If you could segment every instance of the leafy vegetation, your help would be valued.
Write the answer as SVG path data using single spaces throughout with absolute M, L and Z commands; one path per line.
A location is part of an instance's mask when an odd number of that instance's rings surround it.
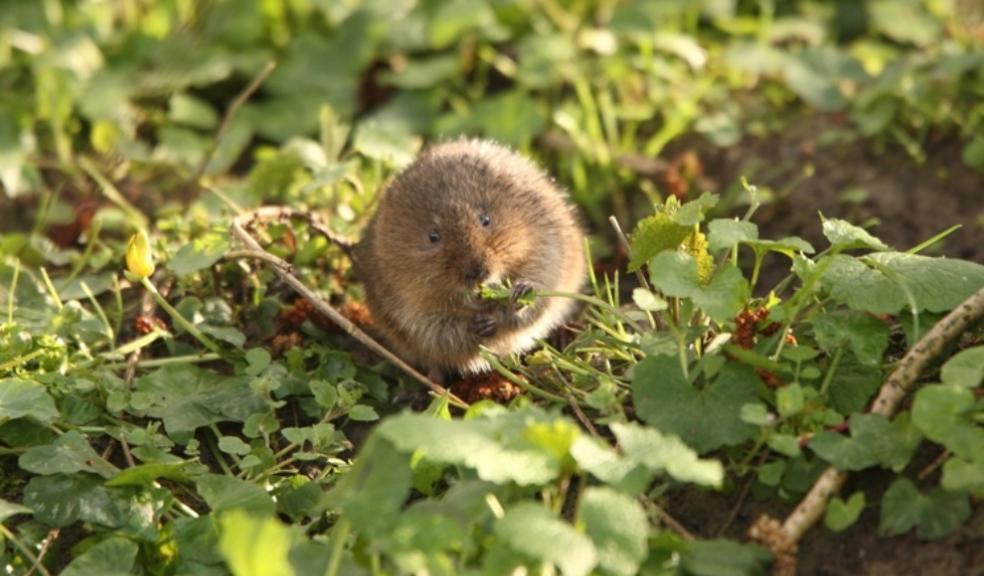
M 859 141 L 876 148 L 900 148 L 917 163 L 940 138 L 956 143 L 963 163 L 984 171 L 984 54 L 972 7 L 935 1 L 802 2 L 502 2 L 485 0 L 321 2 L 76 2 L 7 0 L 0 10 L 0 560 L 14 574 L 505 574 L 520 569 L 567 574 L 759 574 L 782 563 L 775 551 L 735 536 L 733 516 L 681 525 L 668 510 L 674 499 L 726 495 L 736 514 L 752 498 L 781 506 L 801 500 L 825 468 L 888 475 L 885 490 L 859 484 L 826 507 L 826 529 L 844 532 L 875 508 L 879 535 L 942 539 L 965 525 L 984 489 L 984 348 L 979 325 L 966 330 L 895 417 L 867 410 L 898 361 L 942 316 L 984 286 L 984 265 L 922 254 L 953 230 L 911 248 L 888 246 L 871 231 L 842 219 L 819 217 L 823 246 L 796 236 L 767 239 L 753 219 L 772 194 L 729 181 L 715 194 L 701 194 L 703 172 L 686 147 L 731 148 L 749 136 L 770 138 L 798 115 L 819 112 L 837 120 L 822 145 Z M 517 389 L 516 397 L 458 407 L 451 396 L 426 395 L 414 380 L 375 358 L 326 321 L 261 262 L 245 258 L 227 230 L 233 217 L 261 204 L 281 204 L 322 215 L 335 233 L 356 238 L 384 181 L 411 160 L 425 141 L 464 133 L 494 137 L 536 157 L 571 191 L 589 226 L 592 274 L 580 320 L 567 340 L 546 342 L 526 358 L 491 358 L 500 390 Z M 299 279 L 358 323 L 360 288 L 347 257 L 309 221 L 274 221 L 253 230 L 270 253 L 288 260 Z M 611 214 L 631 229 L 626 247 L 608 233 Z M 767 281 L 765 267 L 788 276 Z

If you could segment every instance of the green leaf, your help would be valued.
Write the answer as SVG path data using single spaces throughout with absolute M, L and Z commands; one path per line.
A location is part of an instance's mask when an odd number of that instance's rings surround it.
M 189 364 L 167 365 L 135 380 L 130 412 L 162 419 L 169 436 L 176 441 L 185 441 L 196 428 L 224 421 L 244 422 L 252 413 L 265 411 L 266 407 L 261 397 L 250 389 L 248 376 L 229 376 L 207 371 Z
M 423 458 L 436 463 L 462 465 L 476 470 L 480 479 L 497 483 L 512 481 L 522 485 L 539 484 L 551 481 L 560 473 L 562 463 L 553 451 L 532 444 L 524 435 L 524 429 L 536 421 L 553 422 L 553 418 L 527 411 L 463 420 L 446 421 L 423 415 L 403 414 L 389 418 L 379 426 L 378 433 L 403 452 L 419 452 Z M 525 422 L 529 418 L 533 421 Z
M 727 445 L 740 444 L 752 436 L 757 429 L 741 420 L 740 412 L 743 405 L 757 400 L 757 388 L 761 383 L 751 367 L 732 363 L 725 364 L 713 382 L 701 390 L 689 383 L 682 373 L 677 358 L 664 356 L 647 357 L 635 367 L 632 389 L 633 402 L 638 416 L 649 424 L 664 432 L 677 435 L 686 443 L 702 453 Z M 706 422 L 714 422 L 714 426 L 708 426 Z
M 945 446 L 954 453 L 965 458 L 976 458 L 984 452 L 984 427 L 975 424 L 972 416 L 975 406 L 974 394 L 972 390 L 953 385 L 942 384 L 923 387 L 918 391 L 913 402 L 912 415 L 912 422 L 930 439 Z
M 365 422 L 378 420 L 379 416 L 373 407 L 362 404 L 357 404 L 351 408 L 348 413 L 348 417 L 352 420 Z
M 44 423 L 49 423 L 58 418 L 59 414 L 55 406 L 54 401 L 43 386 L 34 382 L 17 378 L 5 378 L 0 380 L 0 423 L 19 418 L 30 417 Z
M 207 102 L 184 93 L 176 93 L 170 98 L 169 105 L 168 119 L 178 124 L 182 124 L 196 128 L 209 129 L 216 127 L 218 123 L 218 115 Z
M 840 219 L 834 218 L 828 219 L 821 216 L 823 233 L 833 248 L 844 249 L 852 249 L 865 248 L 878 251 L 890 250 L 888 246 L 862 228 Z
M 944 384 L 967 388 L 974 388 L 984 383 L 984 346 L 977 346 L 972 348 L 965 349 L 951 357 L 943 366 L 941 370 L 941 379 Z
M 252 483 L 229 476 L 216 474 L 208 474 L 196 479 L 196 488 L 199 494 L 206 502 L 213 512 L 219 512 L 235 509 L 241 509 L 257 515 L 272 515 L 275 510 L 275 505 L 269 494 L 262 488 Z
M 71 430 L 56 439 L 52 444 L 33 447 L 19 457 L 18 463 L 21 468 L 27 471 L 42 475 L 61 474 L 70 474 L 81 471 L 99 474 L 105 478 L 109 478 L 117 473 L 116 467 L 103 460 L 100 456 L 89 444 L 86 438 L 76 431 Z
M 329 502 L 340 510 L 349 519 L 356 530 L 371 535 L 381 535 L 389 532 L 410 491 L 411 483 L 410 456 L 397 450 L 380 431 L 392 418 L 379 426 L 363 447 L 349 472 L 345 474 L 328 495 Z
M 868 402 L 881 385 L 884 379 L 882 371 L 880 367 L 862 365 L 856 358 L 852 352 L 846 352 L 842 356 L 831 377 L 828 392 L 831 406 L 843 415 L 863 411 Z
M 697 454 L 676 437 L 664 435 L 655 429 L 646 428 L 634 423 L 612 423 L 611 428 L 626 458 L 632 462 L 637 462 L 656 472 L 664 471 L 677 480 L 696 483 L 708 486 L 721 487 L 724 476 L 723 467 L 719 461 L 698 459 Z
M 16 515 L 33 513 L 31 509 L 25 506 L 2 499 L 0 499 L 0 523 L 6 521 L 7 519 Z
M 858 491 L 851 495 L 847 503 L 839 497 L 832 498 L 828 504 L 825 515 L 824 521 L 827 528 L 835 532 L 840 532 L 853 525 L 860 516 L 865 504 L 865 496 L 863 492 Z
M 919 538 L 934 539 L 943 537 L 958 527 L 970 516 L 971 510 L 967 495 L 963 493 L 948 492 L 938 488 L 926 495 L 921 494 L 908 478 L 897 478 L 882 497 L 879 530 L 880 534 L 892 536 L 904 533 L 917 526 Z
M 984 135 L 977 135 L 967 143 L 962 152 L 962 159 L 965 164 L 980 171 L 984 171 Z
M 940 484 L 945 489 L 952 492 L 965 491 L 976 493 L 984 492 L 984 455 L 979 454 L 972 460 L 966 460 L 956 456 L 949 458 L 943 467 L 943 472 Z
M 528 502 L 523 502 L 508 510 L 504 516 L 495 524 L 494 531 L 496 536 L 507 543 L 511 548 L 539 561 L 557 566 L 565 576 L 586 576 L 598 564 L 598 555 L 595 547 L 590 539 L 540 505 Z
M 487 96 L 478 101 L 471 110 L 454 112 L 442 117 L 436 124 L 435 129 L 437 133 L 445 134 L 468 133 L 481 133 L 490 138 L 518 148 L 527 148 L 535 136 L 539 134 L 547 120 L 547 113 L 542 102 L 521 90 L 516 89 L 503 91 L 493 96 Z
M 739 543 L 722 539 L 714 540 L 699 540 L 692 542 L 688 550 L 682 555 L 681 564 L 688 575 L 699 576 L 739 576 L 766 575 L 766 567 L 772 558 L 771 554 L 764 549 L 756 545 Z
M 898 471 L 905 467 L 922 438 L 904 413 L 891 422 L 879 414 L 855 414 L 851 415 L 849 422 L 851 434 L 849 438 L 833 432 L 821 431 L 810 440 L 809 447 L 821 457 L 839 469 L 855 471 L 876 465 L 891 468 Z
M 648 553 L 647 540 L 649 525 L 645 512 L 636 500 L 606 487 L 591 487 L 584 492 L 578 509 L 579 523 L 583 523 L 587 534 L 593 541 L 597 552 L 599 568 L 606 573 L 629 576 L 637 573 L 640 565 L 645 559 Z
M 222 514 L 219 520 L 221 528 L 219 546 L 223 556 L 235 576 L 292 576 L 294 571 L 288 559 L 291 542 L 290 532 L 275 518 L 266 516 L 259 518 L 252 516 L 244 510 L 235 510 Z
M 389 163 L 398 168 L 405 167 L 412 162 L 420 146 L 420 139 L 399 126 L 384 125 L 376 120 L 370 119 L 359 124 L 355 132 L 353 143 L 353 148 L 367 157 Z
M 138 551 L 137 544 L 128 539 L 121 537 L 112 537 L 91 547 L 83 554 L 75 559 L 61 572 L 62 576 L 129 576 L 132 572 Z
M 641 287 L 634 289 L 632 294 L 633 300 L 638 307 L 643 310 L 656 312 L 667 309 L 668 305 L 666 301 L 656 295 L 651 291 Z
M 187 470 L 195 464 L 191 462 L 168 462 L 166 463 L 153 463 L 143 464 L 122 470 L 105 483 L 109 486 L 146 486 L 160 478 L 183 482 L 188 480 Z
M 705 287 L 699 280 L 696 260 L 688 254 L 675 251 L 665 251 L 656 255 L 650 263 L 650 275 L 654 288 L 661 290 L 665 295 L 689 298 L 712 319 L 718 322 L 732 321 L 750 296 L 750 289 L 740 270 L 735 266 L 728 264 L 717 270 L 709 283 Z
M 828 312 L 815 316 L 812 322 L 817 343 L 830 353 L 842 346 L 849 346 L 857 359 L 867 366 L 880 366 L 883 354 L 888 345 L 889 337 L 889 328 L 879 319 L 860 311 L 840 311 L 836 312 Z
M 124 520 L 124 515 L 103 486 L 100 477 L 87 474 L 75 474 L 70 476 L 40 476 L 32 478 L 24 490 L 24 504 L 33 510 L 36 519 L 52 527 L 65 527 L 80 520 L 112 527 L 120 526 Z
M 733 247 L 739 243 L 758 240 L 758 226 L 751 222 L 732 219 L 715 219 L 707 224 L 709 248 L 711 252 Z
M 408 89 L 430 88 L 436 86 L 458 73 L 461 65 L 460 58 L 454 54 L 443 54 L 435 56 L 410 60 L 403 69 L 396 73 L 386 73 L 380 78 L 385 82 L 397 87 Z
M 218 439 L 218 446 L 221 451 L 225 453 L 241 456 L 248 454 L 251 450 L 250 446 L 237 436 L 223 436 Z
M 230 247 L 227 234 L 213 233 L 194 239 L 191 243 L 185 243 L 168 262 L 166 267 L 179 276 L 183 276 L 210 267 L 223 257 Z
M 634 231 L 631 236 L 631 256 L 627 271 L 632 272 L 639 269 L 656 255 L 665 250 L 675 250 L 692 232 L 692 228 L 681 225 L 673 221 L 672 217 L 664 211 L 660 211 L 638 222 Z
M 803 388 L 797 384 L 790 384 L 776 390 L 776 395 L 777 409 L 780 416 L 785 417 L 798 413 L 803 408 L 804 402 Z
M 822 284 L 835 300 L 846 304 L 853 309 L 864 310 L 878 314 L 892 314 L 910 306 L 909 295 L 913 298 L 917 310 L 940 312 L 952 309 L 984 285 L 984 265 L 962 260 L 929 257 L 895 252 L 879 252 L 859 259 L 838 254 L 821 279 Z

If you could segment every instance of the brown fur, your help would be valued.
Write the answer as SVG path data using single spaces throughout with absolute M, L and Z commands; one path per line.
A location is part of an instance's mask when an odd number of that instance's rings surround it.
M 535 165 L 511 151 L 489 141 L 459 140 L 432 146 L 387 186 L 378 209 L 353 253 L 366 290 L 366 301 L 379 328 L 399 354 L 432 370 L 476 372 L 489 368 L 480 356 L 479 345 L 501 355 L 526 350 L 564 320 L 573 311 L 574 301 L 566 298 L 539 298 L 535 305 L 520 309 L 508 301 L 483 301 L 475 291 L 481 281 L 509 281 L 528 284 L 535 290 L 577 292 L 585 276 L 582 232 L 565 194 Z M 441 239 L 433 243 L 429 235 L 436 229 Z M 483 214 L 490 218 L 489 226 L 482 225 Z

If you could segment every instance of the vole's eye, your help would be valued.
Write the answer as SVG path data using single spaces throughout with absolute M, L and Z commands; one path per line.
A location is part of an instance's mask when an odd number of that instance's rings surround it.
M 436 243 L 440 240 L 440 236 L 439 231 L 435 228 L 436 229 L 432 229 L 429 235 L 429 239 L 431 243 Z
M 484 227 L 489 227 L 491 224 L 491 219 L 488 215 L 484 214 L 483 214 L 479 216 L 480 224 Z

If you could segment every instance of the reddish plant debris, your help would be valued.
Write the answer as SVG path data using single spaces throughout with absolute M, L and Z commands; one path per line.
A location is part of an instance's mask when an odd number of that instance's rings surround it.
M 75 217 L 71 223 L 48 226 L 46 233 L 51 240 L 60 247 L 67 248 L 75 245 L 80 235 L 87 232 L 96 213 L 100 206 L 98 201 L 91 199 L 80 199 L 73 206 Z
M 698 180 L 703 174 L 703 168 L 699 156 L 691 149 L 676 156 L 670 163 L 663 177 L 664 184 L 669 193 L 675 196 L 682 201 L 687 198 L 694 182 Z
M 735 317 L 736 329 L 732 341 L 735 345 L 745 349 L 750 349 L 753 347 L 756 333 L 762 333 L 762 331 L 757 329 L 757 325 L 768 318 L 769 310 L 764 307 L 759 307 L 754 309 L 744 309 Z
M 164 321 L 160 318 L 156 316 L 146 315 L 140 315 L 135 318 L 134 325 L 135 329 L 139 334 L 144 335 L 148 334 L 156 330 L 166 330 L 167 327 Z
M 468 376 L 454 382 L 451 386 L 451 390 L 463 400 L 469 403 L 473 403 L 482 400 L 491 400 L 498 403 L 506 403 L 520 394 L 520 388 L 495 372 Z
M 776 389 L 784 387 L 787 384 L 773 372 L 762 368 L 756 368 L 756 372 L 762 380 L 765 385 L 771 389 Z
M 370 311 L 363 303 L 355 301 L 348 301 L 340 308 L 339 312 L 346 318 L 361 328 L 365 328 L 373 326 L 374 322 Z
M 280 356 L 289 349 L 302 345 L 303 341 L 302 335 L 296 331 L 291 331 L 275 335 L 271 344 L 271 350 L 275 356 Z

